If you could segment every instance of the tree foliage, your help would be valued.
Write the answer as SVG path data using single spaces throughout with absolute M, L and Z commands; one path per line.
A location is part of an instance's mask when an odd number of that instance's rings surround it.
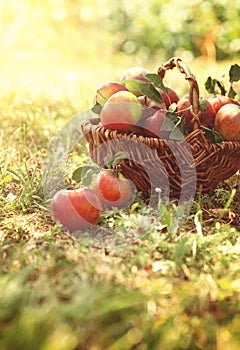
M 198 0 L 191 1 L 185 0 L 180 2 L 177 0 L 166 1 L 153 0 L 139 4 L 139 2 L 135 1 L 122 0 L 117 2 L 113 0 L 108 3 L 109 9 L 108 18 L 105 24 L 109 22 L 109 30 L 114 36 L 113 45 L 115 49 L 129 53 L 140 53 L 152 55 L 156 54 L 169 57 L 177 54 L 186 51 L 195 56 L 206 55 L 212 58 L 223 59 L 230 58 L 237 55 L 240 50 L 240 29 L 239 25 L 240 5 L 239 0 L 232 2 L 225 0 L 206 1 Z
M 240 10 L 240 0 L 231 1 L 227 0 L 184 0 L 180 2 L 176 0 L 152 0 L 141 2 L 134 0 L 46 0 L 37 3 L 32 0 L 20 0 L 16 2 L 2 1 L 0 7 L 0 37 L 3 51 L 5 46 L 14 45 L 22 49 L 31 46 L 40 50 L 45 50 L 50 39 L 55 46 L 59 45 L 78 54 L 86 51 L 94 53 L 101 48 L 103 52 L 113 53 L 120 52 L 130 55 L 137 54 L 144 59 L 155 55 L 165 59 L 175 55 L 187 55 L 191 58 L 206 56 L 216 60 L 232 59 L 239 55 L 240 49 L 240 28 L 239 24 Z

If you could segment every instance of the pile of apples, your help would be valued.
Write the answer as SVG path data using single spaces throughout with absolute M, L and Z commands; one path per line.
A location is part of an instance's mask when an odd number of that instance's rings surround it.
M 159 76 L 141 67 L 131 67 L 124 73 L 119 81 L 108 81 L 103 83 L 97 88 L 93 98 L 92 110 L 99 115 L 99 125 L 108 129 L 123 132 L 134 132 L 149 137 L 174 138 L 172 132 L 177 125 L 183 133 L 191 128 L 192 112 L 188 95 L 181 97 L 171 88 L 164 86 Z M 82 187 L 75 190 L 61 190 L 54 195 L 51 201 L 51 211 L 53 220 L 60 223 L 64 229 L 70 231 L 83 230 L 98 222 L 101 212 L 116 207 L 125 207 L 131 204 L 136 194 L 135 183 L 110 169 L 101 169 L 93 179 L 88 187 Z M 215 94 L 208 98 L 199 98 L 199 117 L 201 126 L 205 131 L 217 133 L 217 140 L 240 141 L 240 102 L 223 94 Z
M 165 138 L 171 138 L 171 132 L 175 125 L 182 127 L 181 131 L 185 132 L 189 128 L 193 116 L 191 112 L 191 105 L 188 94 L 180 98 L 174 89 L 164 86 L 159 76 L 148 71 L 144 68 L 140 67 L 131 67 L 124 73 L 119 81 L 106 81 L 99 86 L 94 94 L 92 110 L 99 114 L 99 124 L 106 128 L 123 132 L 134 132 L 139 133 L 145 136 Z M 217 94 L 207 98 L 199 97 L 199 104 L 200 112 L 199 117 L 201 126 L 217 132 L 223 140 L 230 141 L 240 141 L 240 102 L 227 96 Z M 169 120 L 173 121 L 169 126 Z

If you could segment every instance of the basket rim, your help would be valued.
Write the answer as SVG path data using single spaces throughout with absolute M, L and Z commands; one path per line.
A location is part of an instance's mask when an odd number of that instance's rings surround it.
M 136 133 L 134 130 L 124 131 L 114 130 L 107 128 L 100 124 L 100 117 L 92 117 L 87 119 L 86 119 L 81 123 L 81 127 L 85 135 L 92 131 L 105 133 L 117 138 L 118 137 L 128 137 L 133 136 L 137 138 L 149 140 L 161 140 L 165 142 L 172 141 L 182 143 L 182 138 L 181 140 L 173 139 L 166 139 L 155 136 L 148 136 Z M 214 142 L 210 142 L 206 137 L 204 131 L 200 128 L 201 129 L 196 129 L 190 132 L 189 134 L 185 135 L 184 139 L 188 141 L 192 137 L 196 137 L 197 135 L 201 135 L 201 138 L 205 139 L 205 141 L 209 146 L 218 145 L 231 145 L 236 147 L 239 146 L 239 152 L 240 150 L 240 141 L 229 141 L 223 140 Z M 140 131 L 142 129 L 137 127 L 136 130 Z

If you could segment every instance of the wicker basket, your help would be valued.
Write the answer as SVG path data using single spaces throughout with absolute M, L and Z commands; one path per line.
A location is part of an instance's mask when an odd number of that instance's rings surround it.
M 179 57 L 174 57 L 159 67 L 158 74 L 163 79 L 167 70 L 177 67 L 179 71 L 185 75 L 185 79 L 188 80 L 190 88 L 189 92 L 189 96 L 192 107 L 192 114 L 191 129 L 184 139 L 180 140 L 167 140 L 155 137 L 147 137 L 136 131 L 122 132 L 107 129 L 99 125 L 99 118 L 86 119 L 81 125 L 81 129 L 89 145 L 89 150 L 91 157 L 99 166 L 106 167 L 106 158 L 110 154 L 113 156 L 119 152 L 123 152 L 128 155 L 119 165 L 117 170 L 134 182 L 138 191 L 141 191 L 145 199 L 149 198 L 155 188 L 159 188 L 171 198 L 180 198 L 182 195 L 188 199 L 188 196 L 199 192 L 206 193 L 210 193 L 217 187 L 219 183 L 229 178 L 237 172 L 240 168 L 240 142 L 220 142 L 212 143 L 207 140 L 204 132 L 200 129 L 199 112 L 199 88 L 195 77 Z

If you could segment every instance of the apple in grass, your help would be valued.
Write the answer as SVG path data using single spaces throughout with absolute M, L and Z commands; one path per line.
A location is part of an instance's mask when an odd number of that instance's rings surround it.
M 142 106 L 140 102 L 137 97 L 132 93 L 128 91 L 119 91 L 112 95 L 107 101 L 104 105 L 101 111 L 99 116 L 101 122 L 104 127 L 114 130 L 125 131 L 129 131 L 132 126 L 136 125 L 141 118 L 142 114 Z
M 102 204 L 105 209 L 108 209 L 114 207 L 123 207 L 127 206 L 131 204 L 134 198 L 135 190 L 135 186 L 132 181 L 126 178 L 122 174 L 118 173 L 117 176 L 112 170 L 108 169 L 103 169 L 96 177 L 93 182 L 93 189 L 97 192 Z
M 121 83 L 116 81 L 108 81 L 106 82 L 105 82 L 100 85 L 99 86 L 96 91 L 93 99 L 93 103 L 96 104 L 97 103 L 103 106 L 110 97 L 114 94 L 119 91 L 127 91 L 126 87 Z
M 230 141 L 240 141 L 240 105 L 237 105 L 232 103 L 228 103 L 221 107 L 218 111 L 215 118 L 214 128 L 220 135 L 223 139 L 223 140 Z
M 65 230 L 72 231 L 87 229 L 98 220 L 102 206 L 102 205 L 97 193 L 94 190 L 85 188 L 74 190 L 61 190 L 56 193 L 53 197 L 51 201 L 51 213 L 54 221 L 58 222 L 62 225 Z

